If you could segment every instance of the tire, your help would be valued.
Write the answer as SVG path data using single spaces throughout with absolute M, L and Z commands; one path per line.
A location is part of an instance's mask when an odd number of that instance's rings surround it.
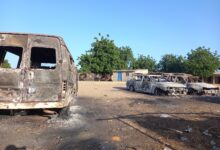
M 159 96 L 164 96 L 169 94 L 165 92 L 158 88 L 155 88 L 154 93 L 154 95 Z
M 191 95 L 197 95 L 197 91 L 191 88 L 188 90 L 188 94 Z
M 61 108 L 58 112 L 58 117 L 62 118 L 63 119 L 68 119 L 70 116 L 70 106 L 66 106 L 68 107 Z
M 155 88 L 154 93 L 154 95 L 159 96 L 160 94 L 160 92 L 158 88 Z

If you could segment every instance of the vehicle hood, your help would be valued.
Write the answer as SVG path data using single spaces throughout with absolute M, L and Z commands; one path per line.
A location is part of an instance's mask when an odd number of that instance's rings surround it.
M 186 88 L 186 85 L 180 83 L 170 82 L 158 82 L 157 85 L 162 87 L 165 88 L 169 87 L 180 88 Z
M 194 89 L 199 90 L 203 89 L 204 88 L 208 88 L 206 89 L 210 88 L 211 89 L 216 88 L 220 88 L 218 86 L 206 83 L 202 82 L 200 83 L 188 83 L 188 85 L 187 86 Z

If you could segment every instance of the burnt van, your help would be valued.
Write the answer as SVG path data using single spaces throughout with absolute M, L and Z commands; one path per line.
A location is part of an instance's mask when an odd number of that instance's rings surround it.
M 35 109 L 55 109 L 62 110 L 67 109 L 74 100 L 77 94 L 78 85 L 77 84 L 77 71 L 72 57 L 66 45 L 61 37 L 48 35 L 13 33 L 0 33 L 0 109 L 16 110 Z M 8 57 L 12 59 L 10 64 L 8 64 Z

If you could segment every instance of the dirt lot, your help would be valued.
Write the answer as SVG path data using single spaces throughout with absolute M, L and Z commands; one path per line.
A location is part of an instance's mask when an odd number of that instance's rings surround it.
M 28 115 L 22 116 L 23 115 L 10 116 L 5 112 L 1 112 L 0 117 L 0 149 L 11 150 L 19 149 L 36 150 L 67 150 L 71 149 L 106 150 L 117 149 L 121 150 L 125 149 L 129 150 L 160 149 L 164 150 L 173 149 L 198 149 L 200 150 L 220 148 L 220 97 L 195 96 L 193 97 L 188 96 L 184 97 L 160 97 L 139 93 L 135 93 L 125 90 L 125 83 L 113 82 L 79 82 L 79 89 L 78 100 L 75 105 L 71 107 L 71 113 L 70 118 L 66 120 L 60 119 L 55 116 L 40 112 L 33 112 Z

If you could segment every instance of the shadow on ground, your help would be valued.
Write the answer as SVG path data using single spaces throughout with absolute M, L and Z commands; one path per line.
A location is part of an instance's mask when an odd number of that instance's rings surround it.
M 130 91 L 125 87 L 114 87 L 112 88 L 124 91 Z
M 152 138 L 156 141 L 159 139 L 165 139 L 165 143 L 170 141 L 170 145 L 174 144 L 173 148 L 175 147 L 179 149 L 177 144 L 183 145 L 190 148 L 203 150 L 208 149 L 212 149 L 213 146 L 220 147 L 220 128 L 219 124 L 220 120 L 220 115 L 211 115 L 208 113 L 182 113 L 165 113 L 169 116 L 161 117 L 161 113 L 144 113 L 135 115 L 117 116 L 119 117 L 110 118 L 98 119 L 99 121 L 103 120 L 107 120 L 116 119 L 120 121 L 124 119 L 128 119 L 148 131 L 145 135 Z M 202 116 L 203 120 L 193 120 L 193 118 L 188 120 L 174 116 L 172 115 L 181 115 L 179 114 L 186 115 L 190 115 L 194 114 Z M 190 129 L 192 131 L 187 131 Z M 211 145 L 214 143 L 216 145 Z M 207 134 L 205 133 L 207 130 Z
M 51 111 L 51 113 L 47 113 L 45 112 L 41 109 L 37 109 L 35 110 L 12 110 L 14 111 L 13 114 L 12 114 L 10 110 L 0 110 L 0 120 L 1 120 L 14 117 L 15 116 L 37 116 L 44 117 L 48 119 L 51 119 L 52 118 L 57 114 L 56 111 Z
M 6 146 L 5 150 L 26 150 L 27 149 L 26 146 L 20 147 L 18 147 L 14 145 L 9 145 L 7 146 Z
M 96 139 L 92 139 L 94 138 L 86 140 L 78 141 L 73 141 L 75 140 L 69 141 L 64 143 L 59 146 L 58 150 L 72 150 L 70 149 L 77 150 L 114 150 L 116 149 L 114 145 L 110 143 L 104 143 L 103 141 Z
M 192 96 L 191 99 L 203 102 L 212 103 L 216 104 L 220 104 L 220 96 Z
M 134 91 L 130 91 L 125 87 L 112 87 L 115 89 L 123 91 L 127 93 L 134 94 L 138 94 L 136 93 L 141 94 L 145 94 L 147 93 L 139 92 L 134 92 L 136 91 L 132 92 Z M 147 94 L 149 96 L 153 96 L 155 95 Z
M 159 105 L 168 106 L 170 107 L 174 105 L 177 105 L 178 103 L 174 101 L 167 99 L 148 99 L 140 98 L 138 99 L 130 99 L 130 101 L 129 106 L 132 107 L 136 105 L 144 104 L 151 105 Z

